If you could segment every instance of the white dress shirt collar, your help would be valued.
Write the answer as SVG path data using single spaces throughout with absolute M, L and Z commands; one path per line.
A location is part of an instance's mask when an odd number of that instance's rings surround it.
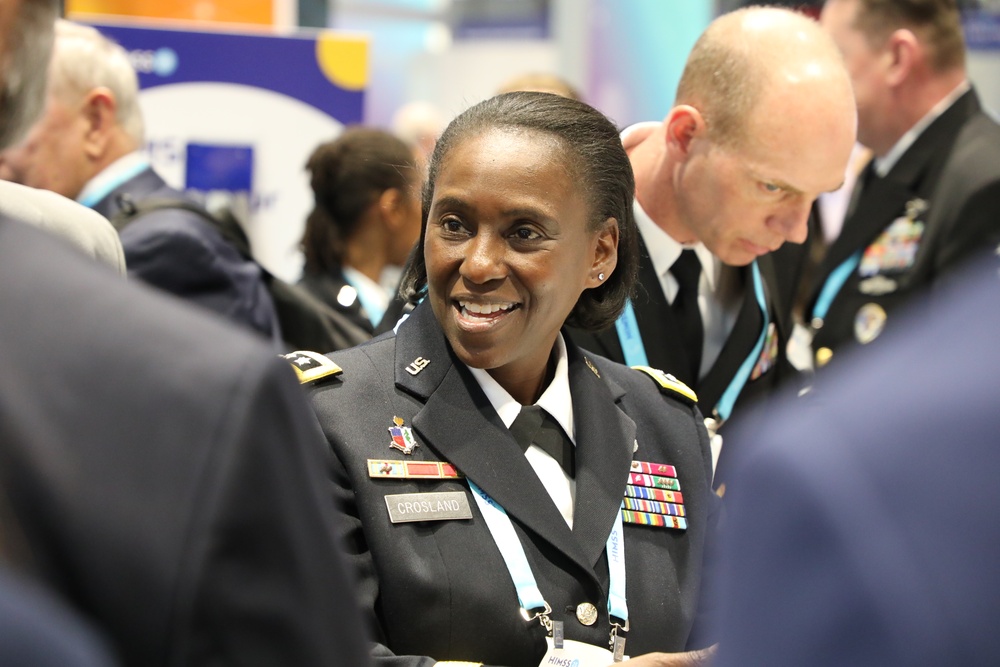
M 679 258 L 682 251 L 689 249 L 694 250 L 701 263 L 703 276 L 707 279 L 709 292 L 714 292 L 718 281 L 719 265 L 712 253 L 701 243 L 687 244 L 679 243 L 652 220 L 636 199 L 633 208 L 638 230 L 645 244 L 655 271 L 662 278 L 668 274 L 675 261 Z M 667 294 L 668 300 L 672 301 L 675 294 Z M 676 293 L 676 285 L 672 290 Z
M 575 498 L 575 479 L 569 477 L 557 461 L 537 446 L 531 444 L 525 452 L 525 457 L 552 499 L 555 506 L 571 529 L 573 525 Z M 568 358 L 565 341 L 560 333 L 556 341 L 556 366 L 553 379 L 535 404 L 544 409 L 558 422 L 575 446 L 575 433 L 572 398 L 568 377 Z M 469 368 L 506 427 L 510 428 L 521 409 L 521 405 L 484 370 Z
M 575 434 L 572 398 L 568 377 L 568 356 L 565 342 L 560 332 L 555 345 L 556 359 L 555 373 L 550 383 L 535 404 L 541 407 L 555 419 L 575 445 Z M 510 427 L 520 411 L 521 405 L 483 369 L 470 368 L 470 370 L 506 427 Z
M 140 151 L 135 151 L 120 158 L 113 162 L 87 182 L 77 197 L 77 201 L 91 208 L 124 182 L 130 179 L 150 166 L 146 157 Z

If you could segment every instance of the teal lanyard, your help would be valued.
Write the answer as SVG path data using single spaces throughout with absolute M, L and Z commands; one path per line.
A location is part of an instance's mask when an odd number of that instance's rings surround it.
M 629 366 L 649 366 L 647 355 L 639 332 L 637 320 L 631 299 L 626 304 L 621 316 L 617 319 L 615 324 L 618 336 L 623 352 L 625 364 Z
M 770 322 L 762 279 L 757 262 L 753 261 L 752 269 L 755 295 L 762 315 L 762 326 L 760 335 L 750 354 L 743 362 L 717 404 L 715 411 L 723 422 L 729 418 L 736 401 L 762 352 Z
M 534 610 L 544 610 L 536 614 L 549 630 L 547 614 L 552 610 L 539 590 L 522 546 L 504 509 L 469 478 L 469 486 L 491 534 L 504 560 L 515 587 L 521 609 L 526 614 Z M 628 614 L 625 591 L 626 580 L 622 508 L 619 509 L 615 522 L 606 544 L 606 549 L 609 563 L 610 587 L 608 601 L 608 614 L 624 622 L 627 629 Z
M 758 264 L 755 259 L 751 266 L 756 299 L 762 314 L 763 324 L 759 338 L 750 354 L 745 360 L 723 394 L 715 409 L 722 421 L 728 419 L 733 407 L 762 351 L 769 325 L 769 316 L 764 287 Z M 628 302 L 622 314 L 616 322 L 616 329 L 623 352 L 625 364 L 629 366 L 649 366 L 643 342 L 639 333 L 638 324 L 632 304 Z
M 847 280 L 854 271 L 860 262 L 862 251 L 858 251 L 837 267 L 830 275 L 824 285 L 816 301 L 812 314 L 812 319 L 822 321 L 826 316 L 833 302 Z

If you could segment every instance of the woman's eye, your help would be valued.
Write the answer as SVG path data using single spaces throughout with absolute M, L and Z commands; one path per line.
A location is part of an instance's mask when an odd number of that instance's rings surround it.
M 781 189 L 780 187 L 772 183 L 763 182 L 761 185 L 762 189 L 769 193 L 778 193 Z
M 528 241 L 540 238 L 540 235 L 536 231 L 529 227 L 519 227 L 514 232 L 514 236 L 517 240 L 524 241 Z
M 463 225 L 461 221 L 456 218 L 445 218 L 441 223 L 442 228 L 446 231 L 456 233 L 462 231 Z

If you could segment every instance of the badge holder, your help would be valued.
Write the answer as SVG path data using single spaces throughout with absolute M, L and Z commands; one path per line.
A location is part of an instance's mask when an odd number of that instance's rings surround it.
M 618 663 L 626 659 L 625 650 L 626 637 L 624 635 L 629 631 L 629 623 L 626 619 L 623 626 L 613 616 L 612 619 L 609 645 L 613 656 L 613 662 Z
M 539 623 L 544 627 L 549 636 L 553 636 L 553 630 L 554 626 L 552 621 L 549 616 L 552 610 L 550 605 L 543 600 L 544 608 L 538 611 L 533 612 L 524 608 L 520 608 L 520 613 L 523 619 L 527 622 L 538 619 Z M 556 622 L 561 630 L 562 626 L 562 622 Z
M 613 654 L 606 648 L 572 640 L 565 640 L 562 647 L 556 648 L 553 637 L 546 637 L 547 650 L 538 667 L 551 667 L 557 665 L 574 665 L 578 667 L 606 667 L 614 662 Z

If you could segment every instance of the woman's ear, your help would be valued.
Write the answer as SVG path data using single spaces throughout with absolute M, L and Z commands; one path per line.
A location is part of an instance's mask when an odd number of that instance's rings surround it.
M 407 224 L 408 213 L 407 208 L 407 194 L 399 188 L 389 188 L 380 195 L 378 202 L 379 210 L 381 217 L 389 228 L 396 232 Z
M 594 241 L 594 258 L 587 281 L 586 288 L 594 288 L 599 286 L 607 280 L 616 268 L 618 256 L 619 232 L 618 221 L 614 218 L 608 218 L 603 224 L 601 229 L 597 234 Z
M 400 204 L 402 194 L 398 188 L 388 188 L 381 193 L 378 201 L 379 207 L 383 215 L 387 215 L 396 210 Z

